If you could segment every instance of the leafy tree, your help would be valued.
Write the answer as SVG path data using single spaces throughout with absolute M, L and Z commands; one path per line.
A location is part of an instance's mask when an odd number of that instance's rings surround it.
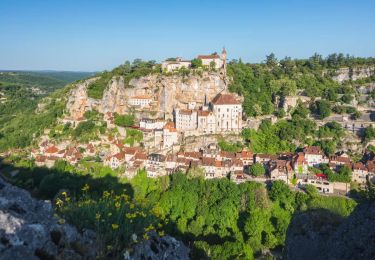
M 265 169 L 262 164 L 258 163 L 256 163 L 250 166 L 250 173 L 255 176 L 263 176 L 265 173 Z
M 119 126 L 124 127 L 129 127 L 134 125 L 135 116 L 133 115 L 120 115 L 116 113 L 115 112 L 114 119 L 114 123 Z
M 192 68 L 198 68 L 202 67 L 202 60 L 200 59 L 196 59 L 196 58 L 192 60 L 191 61 Z
M 266 56 L 266 62 L 267 66 L 272 67 L 274 67 L 278 65 L 278 61 L 274 53 L 272 53 Z
M 296 93 L 297 87 L 296 82 L 293 80 L 286 78 L 281 78 L 283 79 L 272 80 L 270 81 L 270 85 L 273 92 L 277 93 L 280 95 L 285 97 L 286 96 L 293 95 Z
M 323 119 L 327 117 L 331 114 L 331 107 L 329 102 L 325 100 L 319 100 L 315 102 L 315 111 L 317 115 L 319 115 L 320 118 Z
M 375 139 L 375 130 L 372 126 L 371 124 L 370 126 L 366 127 L 364 131 L 364 139 L 368 141 Z

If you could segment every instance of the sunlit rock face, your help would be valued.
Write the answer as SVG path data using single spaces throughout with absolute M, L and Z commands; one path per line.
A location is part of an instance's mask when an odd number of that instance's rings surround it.
M 89 98 L 87 94 L 87 86 L 96 79 L 90 79 L 78 84 L 71 90 L 66 108 L 70 117 L 76 120 L 82 118 L 85 112 L 89 110 L 95 109 L 102 113 L 113 112 L 124 114 L 133 109 L 129 104 L 128 100 L 133 97 L 143 95 L 151 97 L 152 101 L 149 107 L 138 112 L 142 113 L 149 111 L 153 117 L 166 116 L 170 116 L 174 108 L 185 108 L 190 103 L 196 103 L 197 106 L 204 104 L 205 100 L 210 101 L 219 93 L 225 89 L 228 80 L 219 73 L 213 72 L 204 72 L 200 75 L 191 75 L 187 76 L 175 75 L 166 75 L 156 74 L 130 80 L 129 84 L 125 84 L 123 77 L 113 77 L 108 84 L 103 94 L 103 98 L 99 100 Z

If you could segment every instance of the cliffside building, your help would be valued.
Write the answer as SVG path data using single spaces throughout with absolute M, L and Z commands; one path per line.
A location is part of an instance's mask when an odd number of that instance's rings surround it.
M 224 47 L 220 55 L 216 53 L 209 55 L 199 55 L 196 57 L 202 61 L 202 66 L 204 67 L 208 67 L 216 69 L 222 69 L 226 70 L 226 67 L 227 53 Z M 165 72 L 171 72 L 176 71 L 183 68 L 187 68 L 185 69 L 191 68 L 192 64 L 190 60 L 184 60 L 180 57 L 178 57 L 174 59 L 165 60 L 167 61 L 162 62 L 162 71 Z
M 212 101 L 209 106 L 204 106 L 198 110 L 190 109 L 175 109 L 174 114 L 174 119 L 177 131 L 197 131 L 201 133 L 207 133 L 240 132 L 242 128 L 242 106 L 240 101 L 236 99 L 233 94 L 225 94 L 219 93 Z

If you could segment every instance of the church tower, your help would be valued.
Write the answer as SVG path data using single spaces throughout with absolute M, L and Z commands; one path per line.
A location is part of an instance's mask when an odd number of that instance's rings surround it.
M 227 52 L 224 46 L 221 54 L 221 59 L 223 62 L 224 75 L 226 75 L 226 70 L 227 66 L 226 61 L 227 63 Z

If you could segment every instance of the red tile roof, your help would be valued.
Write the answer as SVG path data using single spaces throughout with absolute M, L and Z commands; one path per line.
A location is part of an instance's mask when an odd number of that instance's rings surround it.
M 213 54 L 211 55 L 198 55 L 197 59 L 198 58 L 199 59 L 217 59 L 221 57 L 217 54 Z
M 242 103 L 236 99 L 234 95 L 230 94 L 218 94 L 212 101 L 213 104 L 216 105 L 238 105 Z
M 174 123 L 172 122 L 168 122 L 164 127 L 164 129 L 168 130 L 170 132 L 177 132 L 176 128 L 174 127 Z
M 305 147 L 303 151 L 306 154 L 323 155 L 324 155 L 324 154 L 320 147 L 318 146 L 308 146 L 310 147 Z
M 54 146 L 52 146 L 48 148 L 45 150 L 45 153 L 52 153 L 50 154 L 57 153 L 58 152 L 58 148 Z

